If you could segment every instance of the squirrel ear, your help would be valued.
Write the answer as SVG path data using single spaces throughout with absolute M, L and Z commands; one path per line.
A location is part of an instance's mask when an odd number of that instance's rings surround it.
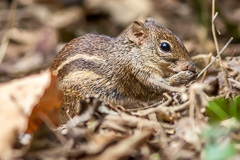
M 137 45 L 140 46 L 138 45 L 142 44 L 143 39 L 146 37 L 146 29 L 144 25 L 139 21 L 134 21 L 132 25 L 131 26 L 130 30 L 128 34 L 128 39 L 133 42 Z

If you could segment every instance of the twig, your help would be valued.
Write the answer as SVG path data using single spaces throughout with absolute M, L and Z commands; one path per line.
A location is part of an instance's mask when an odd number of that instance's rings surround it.
M 229 83 L 227 77 L 227 75 L 223 66 L 221 55 L 220 55 L 218 43 L 216 35 L 215 27 L 214 23 L 215 17 L 215 0 L 212 0 L 212 32 L 215 45 L 218 57 L 219 57 L 219 62 L 221 69 L 223 73 L 224 79 L 227 87 L 229 88 Z
M 218 12 L 216 12 L 213 18 L 212 23 L 213 23 L 218 15 Z
M 176 112 L 186 109 L 189 105 L 190 103 L 190 101 L 188 101 L 180 105 L 172 106 L 172 109 Z
M 164 95 L 167 99 L 167 101 L 166 101 L 161 104 L 161 102 L 157 103 L 154 104 L 149 107 L 150 109 L 150 107 L 154 107 L 160 105 L 164 105 L 165 106 L 170 105 L 168 104 L 172 101 L 172 97 L 167 94 L 168 93 L 163 93 L 163 97 Z
M 234 86 L 236 88 L 240 89 L 240 82 L 231 78 L 229 78 L 229 81 L 232 82 L 232 86 Z
M 15 20 L 16 12 L 17 5 L 17 1 L 16 0 L 12 2 L 9 13 L 9 17 L 8 20 L 9 20 L 7 25 L 5 35 L 4 33 L 3 37 L 1 41 L 0 52 L 0 64 L 1 64 L 5 56 L 9 42 L 10 32 L 9 32 L 11 27 L 12 27 Z
M 165 115 L 169 116 L 167 114 L 169 113 L 174 114 L 172 108 L 162 105 L 160 105 L 154 108 L 149 108 L 145 110 L 140 110 L 137 112 L 132 112 L 131 115 L 138 116 L 142 117 L 152 113 L 155 112 L 163 114 L 161 115 Z
M 7 32 L 3 35 L 2 41 L 1 39 L 0 53 L 0 64 L 1 64 L 5 56 L 6 52 L 9 42 L 9 31 L 5 31 Z
M 202 77 L 201 82 L 203 83 L 205 78 L 207 74 L 208 69 L 207 71 L 206 69 Z M 210 63 L 212 55 L 212 54 L 211 52 L 208 60 L 208 65 Z
M 198 74 L 197 78 L 199 78 L 205 71 L 206 70 L 216 61 L 219 56 L 217 55 L 203 70 Z M 221 50 L 220 52 L 220 56 L 221 55 L 231 42 L 233 39 L 233 37 L 231 37 Z
M 161 105 L 161 106 L 165 106 L 170 105 L 168 104 L 172 101 L 172 97 L 167 94 L 168 93 L 163 93 L 163 97 L 164 95 L 167 99 L 167 101 L 163 102 L 161 101 L 156 103 L 149 106 L 148 106 L 141 108 L 132 108 L 126 110 L 128 111 L 135 111 L 144 110 L 155 107 Z

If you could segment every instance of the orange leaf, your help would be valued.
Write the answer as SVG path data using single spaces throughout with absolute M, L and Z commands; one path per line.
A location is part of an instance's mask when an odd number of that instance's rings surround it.
M 59 118 L 61 105 L 63 97 L 62 92 L 58 89 L 57 80 L 56 76 L 55 76 L 51 74 L 51 81 L 49 86 L 45 91 L 43 95 L 40 99 L 38 103 L 35 105 L 29 118 L 27 131 L 25 132 L 32 133 L 38 129 L 38 128 L 43 122 L 44 117 L 46 117 L 52 122 L 56 125 L 59 124 Z

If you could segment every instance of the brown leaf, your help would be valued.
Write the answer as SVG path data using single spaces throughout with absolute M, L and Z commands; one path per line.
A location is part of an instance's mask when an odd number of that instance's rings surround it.
M 0 137 L 0 159 L 3 158 L 8 159 L 12 154 L 12 146 L 16 139 L 17 135 L 25 130 L 27 126 L 28 116 L 32 108 L 36 103 L 46 87 L 45 86 L 49 83 L 50 79 L 49 72 L 45 71 L 39 74 L 26 77 L 21 79 L 17 79 L 0 85 L 0 103 L 1 101 L 0 110 L 0 124 L 1 128 Z
M 86 0 L 86 6 L 90 9 L 96 10 L 100 10 L 109 13 L 111 16 L 112 20 L 118 24 L 123 25 L 128 25 L 134 20 L 137 18 L 142 17 L 147 17 L 145 16 L 152 12 L 153 7 L 152 3 L 146 0 L 127 0 L 117 1 L 97 0 Z
M 125 156 L 130 155 L 135 152 L 133 151 L 138 148 L 142 145 L 146 143 L 146 141 L 149 137 L 151 135 L 152 131 L 147 131 L 139 132 L 141 131 L 136 131 L 136 132 L 133 136 L 127 137 L 129 138 L 124 139 L 115 145 L 110 147 L 101 154 L 100 155 L 93 158 L 88 158 L 94 160 L 94 159 L 99 160 L 103 160 L 108 159 L 115 160 L 120 159 L 120 158 Z M 88 159 L 87 157 L 86 159 Z
M 7 48 L 5 56 L 3 62 L 0 66 L 0 81 L 4 81 L 4 77 L 8 76 L 9 77 L 20 77 L 24 74 L 25 75 L 44 68 L 50 64 L 55 56 L 55 50 L 58 40 L 58 36 L 56 30 L 46 26 L 44 26 L 37 30 L 32 31 L 21 29 L 14 28 L 8 31 L 9 35 L 10 42 Z M 18 43 L 13 43 L 12 41 L 16 42 Z
M 201 143 L 198 135 L 200 130 L 201 130 L 205 123 L 201 121 L 197 121 L 193 119 L 186 117 L 181 119 L 180 119 L 176 126 L 175 131 L 176 129 L 176 136 L 183 140 L 194 147 L 194 149 L 199 150 L 201 147 Z
M 43 119 L 47 118 L 53 122 L 54 124 L 58 124 L 59 120 L 60 109 L 62 101 L 63 96 L 60 90 L 58 90 L 57 79 L 56 77 L 51 74 L 51 81 L 50 85 L 45 91 L 38 104 L 35 105 L 31 114 L 29 118 L 28 127 L 26 132 L 32 133 L 33 132 L 43 123 Z

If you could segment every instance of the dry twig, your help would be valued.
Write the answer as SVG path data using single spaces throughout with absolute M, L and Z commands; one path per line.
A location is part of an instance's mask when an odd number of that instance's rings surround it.
M 203 74 L 201 81 L 203 83 L 205 78 L 207 74 L 207 71 L 209 70 L 205 70 L 205 72 Z M 212 55 L 212 53 L 210 53 L 209 60 L 208 61 L 208 65 L 210 63 Z
M 1 41 L 0 52 L 0 64 L 1 64 L 5 56 L 9 42 L 10 32 L 10 28 L 12 27 L 15 20 L 16 12 L 17 5 L 17 1 L 16 0 L 12 2 L 9 13 L 8 23 L 7 25 L 5 35 L 4 33 L 3 37 Z
M 211 67 L 212 64 L 216 61 L 219 56 L 217 55 L 203 70 L 198 74 L 197 78 L 198 78 L 210 67 Z M 224 51 L 229 45 L 233 39 L 233 37 L 231 37 L 221 50 L 220 52 L 220 56 Z
M 220 55 L 218 43 L 216 35 L 215 26 L 214 21 L 217 15 L 216 13 L 215 15 L 215 0 L 212 0 L 212 32 L 213 36 L 216 49 L 218 57 L 219 57 L 219 61 L 223 74 L 225 82 L 228 88 L 229 88 L 229 84 L 226 72 L 223 66 L 221 55 Z
M 161 101 L 156 103 L 149 106 L 144 107 L 140 108 L 133 108 L 127 109 L 129 111 L 134 112 L 132 111 L 137 111 L 149 109 L 155 107 L 159 106 L 157 105 L 165 106 L 169 105 L 171 103 L 172 99 L 173 98 L 166 93 L 161 94 L 167 98 L 167 101 L 163 102 Z

